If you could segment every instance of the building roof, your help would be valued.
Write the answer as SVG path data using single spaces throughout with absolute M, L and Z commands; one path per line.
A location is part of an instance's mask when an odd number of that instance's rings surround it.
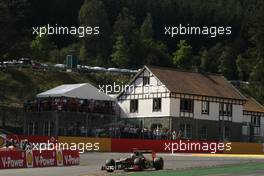
M 253 112 L 257 112 L 264 113 L 264 106 L 257 102 L 254 98 L 250 97 L 249 97 L 243 107 L 243 110 L 246 111 Z
M 104 93 L 99 91 L 99 89 L 88 83 L 83 83 L 81 84 L 64 84 L 46 91 L 38 94 L 37 96 L 38 98 L 53 97 L 69 97 L 83 99 L 87 99 L 102 100 L 109 101 L 114 100 L 113 98 L 109 96 Z
M 204 73 L 193 72 L 181 71 L 176 69 L 170 68 L 151 66 L 145 66 L 148 70 L 154 74 L 171 92 L 187 94 L 207 96 L 235 99 L 242 100 L 246 100 L 246 98 L 231 84 L 221 75 Z

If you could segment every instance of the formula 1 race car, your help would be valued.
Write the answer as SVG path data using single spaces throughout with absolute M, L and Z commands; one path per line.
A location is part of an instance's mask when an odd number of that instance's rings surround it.
M 155 152 L 151 150 L 139 150 L 135 149 L 131 155 L 127 157 L 119 159 L 119 160 L 110 159 L 106 160 L 106 164 L 101 167 L 101 170 L 105 170 L 108 172 L 112 172 L 115 170 L 134 171 L 141 171 L 145 169 L 149 169 L 162 170 L 164 165 L 164 161 L 162 157 L 157 158 Z M 142 154 L 151 154 L 152 158 L 153 159 L 148 159 Z

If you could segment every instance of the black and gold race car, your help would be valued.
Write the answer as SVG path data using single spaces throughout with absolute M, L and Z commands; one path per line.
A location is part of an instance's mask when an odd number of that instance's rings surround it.
M 134 171 L 141 171 L 147 169 L 163 170 L 164 162 L 163 158 L 159 157 L 156 157 L 156 153 L 154 151 L 150 150 L 142 150 L 134 149 L 132 154 L 130 156 L 123 158 L 117 160 L 111 159 L 106 160 L 106 164 L 101 167 L 102 170 L 105 170 L 109 172 L 113 172 L 115 170 Z M 147 159 L 143 154 L 151 154 L 151 159 Z

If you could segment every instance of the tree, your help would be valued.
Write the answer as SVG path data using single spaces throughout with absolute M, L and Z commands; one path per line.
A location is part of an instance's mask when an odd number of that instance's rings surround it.
M 148 13 L 142 25 L 141 26 L 140 31 L 140 35 L 141 39 L 152 39 L 153 35 L 153 28 L 152 24 L 153 26 L 152 22 L 153 24 L 152 18 L 150 13 Z
M 129 49 L 123 36 L 121 35 L 119 36 L 118 36 L 114 46 L 114 51 L 112 55 L 111 54 L 112 62 L 113 62 L 118 66 L 123 68 L 129 66 Z
M 238 77 L 236 62 L 236 54 L 233 48 L 229 47 L 225 47 L 225 48 L 222 53 L 219 59 L 220 60 L 219 71 L 221 73 L 228 79 L 231 80 L 236 80 Z
M 85 0 L 80 10 L 79 15 L 79 20 L 81 25 L 87 27 L 99 27 L 99 34 L 97 35 L 90 35 L 85 37 L 82 44 L 84 45 L 86 54 L 82 54 L 81 56 L 87 56 L 90 58 L 96 58 L 98 53 L 99 54 L 103 56 L 99 58 L 102 58 L 107 65 L 108 61 L 108 56 L 110 49 L 111 41 L 110 36 L 111 38 L 111 29 L 110 25 L 108 21 L 107 13 L 105 12 L 104 5 L 101 1 L 95 0 Z M 88 58 L 80 58 L 83 59 L 83 60 Z
M 18 1 L 0 1 L 0 27 L 1 25 L 0 31 L 1 35 L 0 36 L 0 58 L 5 57 L 16 57 L 20 55 L 28 53 L 29 48 L 28 46 L 29 40 L 26 38 L 28 37 L 26 32 L 28 32 L 26 26 L 25 27 L 26 15 L 26 9 L 28 9 L 29 4 L 27 0 L 22 0 Z
M 172 60 L 174 65 L 179 68 L 188 69 L 192 68 L 193 64 L 193 60 L 192 48 L 191 46 L 187 44 L 185 40 L 179 40 L 181 41 L 177 44 L 177 48 L 179 48 L 173 53 L 173 57 Z
M 259 53 L 259 57 L 264 57 L 264 2 L 260 0 L 257 0 L 256 5 L 256 10 L 255 14 L 256 16 L 254 20 L 255 20 L 253 32 L 253 40 L 255 41 L 257 49 Z
M 251 80 L 251 91 L 254 96 L 261 102 L 264 102 L 264 70 L 264 60 L 263 58 L 259 58 L 259 59 L 250 76 Z
M 219 42 L 217 44 L 212 47 L 208 50 L 208 58 L 209 64 L 208 62 L 209 66 L 207 72 L 218 73 L 219 69 L 218 71 L 218 65 L 219 67 L 220 63 L 219 59 L 222 53 L 223 49 L 223 44 Z
M 56 49 L 56 47 L 54 43 L 50 41 L 47 35 L 43 36 L 36 36 L 35 40 L 32 41 L 30 47 L 31 48 L 34 59 L 40 60 L 43 61 L 51 61 L 50 58 L 50 53 L 51 51 Z
M 159 41 L 155 41 L 147 39 L 145 40 L 144 40 L 142 44 L 143 52 L 143 58 L 142 60 L 144 65 L 146 64 L 155 65 L 168 66 L 169 64 L 169 56 L 167 48 L 167 46 L 163 43 Z
M 201 55 L 201 63 L 200 68 L 204 71 L 209 72 L 210 70 L 210 63 L 208 51 L 206 49 L 204 50 L 203 51 Z
M 242 54 L 239 54 L 237 57 L 236 62 L 238 73 L 239 79 L 241 80 L 248 81 L 250 79 L 250 75 L 251 73 L 258 61 L 257 58 L 258 58 L 257 55 L 258 55 L 255 48 L 251 48 Z
M 11 18 L 7 4 L 3 1 L 1 1 L 0 4 L 0 26 L 1 24 L 0 33 L 1 33 L 0 38 L 0 54 L 1 58 L 7 52 L 9 44 L 8 39 L 8 38 L 16 31 L 12 30 L 13 24 L 12 25 L 13 21 L 12 18 Z
M 136 21 L 134 17 L 132 16 L 127 8 L 123 8 L 121 13 L 118 16 L 116 22 L 115 20 L 114 29 L 114 36 L 115 38 L 121 36 L 123 36 L 127 44 L 130 45 L 132 41 L 136 31 Z
M 69 45 L 66 47 L 59 49 L 58 50 L 55 46 L 55 49 L 51 50 L 49 53 L 50 58 L 49 61 L 57 63 L 64 63 L 66 59 L 66 56 L 71 53 L 73 53 L 78 58 L 80 53 L 78 53 L 79 49 L 81 52 L 80 45 L 79 43 L 74 43 L 70 45 Z M 79 59 L 78 59 L 78 63 L 80 63 L 83 61 Z

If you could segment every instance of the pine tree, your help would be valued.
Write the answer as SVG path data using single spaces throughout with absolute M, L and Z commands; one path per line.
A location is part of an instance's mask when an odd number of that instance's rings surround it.
M 153 27 L 152 25 L 153 21 L 150 13 L 148 13 L 142 25 L 141 24 L 140 32 L 140 36 L 142 40 L 147 39 L 152 39 L 153 37 Z
M 191 46 L 187 44 L 185 40 L 179 40 L 181 41 L 177 44 L 177 48 L 179 48 L 173 53 L 173 57 L 172 60 L 174 65 L 179 68 L 188 69 L 192 68 L 193 64 L 193 60 L 192 48 Z
M 204 49 L 201 55 L 201 63 L 200 67 L 203 71 L 210 72 L 211 68 L 210 70 L 210 62 L 208 52 L 205 48 L 205 51 Z
M 81 25 L 87 27 L 99 27 L 99 34 L 97 35 L 92 35 L 86 36 L 83 40 L 82 44 L 83 44 L 85 48 L 86 49 L 81 52 L 87 52 L 82 54 L 82 56 L 87 56 L 90 58 L 96 58 L 97 54 L 99 54 L 103 56 L 99 58 L 104 58 L 107 62 L 107 57 L 109 53 L 111 40 L 110 41 L 111 34 L 111 30 L 110 25 L 108 21 L 107 13 L 105 12 L 104 5 L 101 1 L 95 0 L 85 0 L 80 10 L 79 15 L 79 20 Z M 88 58 L 82 58 L 83 60 Z
M 227 47 L 226 46 L 222 53 L 219 59 L 220 60 L 219 71 L 221 73 L 228 79 L 231 80 L 236 80 L 238 77 L 236 62 L 236 54 L 233 48 Z
M 124 68 L 128 66 L 129 66 L 129 49 L 123 36 L 121 35 L 119 36 L 118 36 L 113 48 L 114 48 L 114 51 L 112 55 L 111 54 L 112 62 L 113 62 L 119 67 Z
M 127 8 L 123 8 L 121 13 L 118 16 L 116 22 L 115 20 L 114 29 L 114 36 L 115 38 L 121 36 L 123 36 L 127 44 L 128 44 L 129 46 L 132 41 L 136 31 L 136 21 L 134 17 L 132 16 Z
M 56 49 L 56 45 L 52 42 L 49 39 L 47 35 L 41 37 L 40 36 L 36 36 L 35 40 L 32 41 L 30 47 L 31 48 L 34 59 L 35 59 L 43 61 L 49 61 L 49 55 L 52 50 Z

